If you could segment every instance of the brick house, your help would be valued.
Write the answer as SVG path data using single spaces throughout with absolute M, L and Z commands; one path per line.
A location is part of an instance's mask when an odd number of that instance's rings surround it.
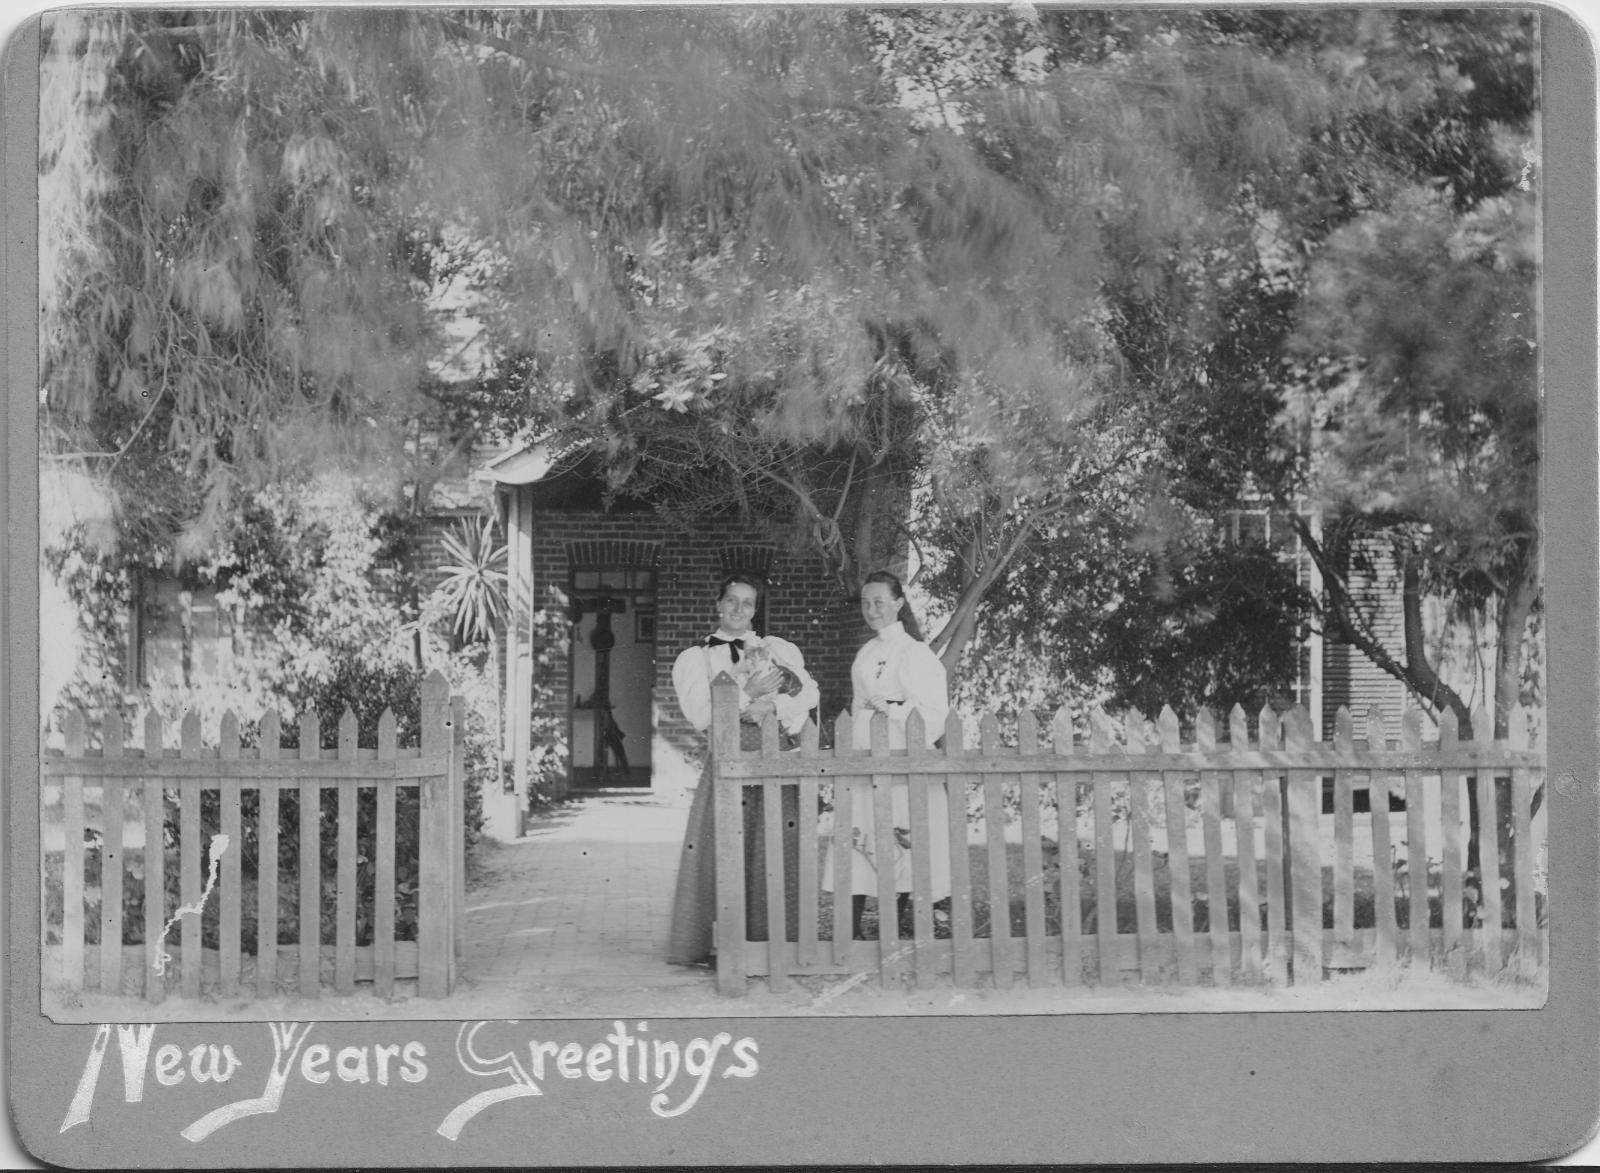
M 684 529 L 666 521 L 640 499 L 619 496 L 606 505 L 593 457 L 579 451 L 562 458 L 537 445 L 491 459 L 474 475 L 491 485 L 508 549 L 508 610 L 505 659 L 508 736 L 514 791 L 485 804 L 492 832 L 513 834 L 527 805 L 531 730 L 536 716 L 553 720 L 567 732 L 569 790 L 624 786 L 646 789 L 655 783 L 655 759 L 663 749 L 697 761 L 705 743 L 679 711 L 670 678 L 676 655 L 714 630 L 716 585 L 727 573 L 745 570 L 767 584 L 757 631 L 781 635 L 800 647 L 819 686 L 825 727 L 849 702 L 849 671 L 854 654 L 867 634 L 854 601 L 815 555 L 793 552 L 769 527 L 734 520 L 700 522 Z M 548 646 L 549 630 L 535 623 L 536 611 L 565 607 L 564 655 Z M 535 689 L 534 666 L 542 662 L 546 671 Z
M 415 561 L 423 574 L 444 561 L 440 539 L 450 526 L 492 504 L 508 548 L 510 613 L 502 646 L 507 722 L 504 752 L 512 766 L 513 790 L 484 798 L 490 831 L 500 837 L 517 836 L 528 804 L 533 729 L 558 730 L 569 751 L 565 788 L 654 787 L 660 750 L 697 762 L 704 742 L 679 711 L 670 680 L 675 655 L 713 630 L 715 585 L 731 570 L 749 571 L 769 586 L 758 630 L 779 634 L 799 645 L 820 688 L 824 733 L 850 700 L 849 668 L 866 632 L 853 601 L 815 555 L 795 552 L 769 527 L 732 520 L 677 528 L 658 515 L 647 502 L 622 495 L 606 504 L 593 458 L 579 451 L 561 457 L 537 447 L 477 455 L 472 478 L 452 474 L 433 484 Z M 184 590 L 168 575 L 146 575 L 135 583 L 129 624 L 128 685 L 139 688 L 159 671 L 185 682 L 217 671 L 244 621 L 218 608 L 209 590 Z M 1298 678 L 1283 702 L 1307 706 L 1319 737 L 1330 737 L 1337 708 L 1346 704 L 1359 719 L 1375 703 L 1394 727 L 1411 701 L 1402 685 L 1337 637 L 1311 634 L 1301 643 Z M 1397 652 L 1403 644 L 1398 579 L 1383 550 L 1373 549 L 1370 570 L 1349 572 L 1377 618 L 1376 634 Z M 1299 560 L 1304 584 L 1314 591 L 1321 585 L 1283 517 L 1246 505 L 1229 519 L 1236 537 L 1263 537 L 1282 544 Z M 540 610 L 556 618 L 554 625 L 534 622 Z
M 651 787 L 658 748 L 697 760 L 704 741 L 678 710 L 670 679 L 677 652 L 703 638 L 715 626 L 714 597 L 718 580 L 735 569 L 751 572 L 769 586 L 759 630 L 777 633 L 799 645 L 820 688 L 824 728 L 849 702 L 851 660 L 866 634 L 853 600 L 814 555 L 795 554 L 766 527 L 732 520 L 674 527 L 639 499 L 620 496 L 606 506 L 594 457 L 579 451 L 563 455 L 536 446 L 488 458 L 474 475 L 491 485 L 508 548 L 510 614 L 506 638 L 506 713 L 527 715 L 508 720 L 508 751 L 516 782 L 496 825 L 511 829 L 526 807 L 531 728 L 537 716 L 564 729 L 570 753 L 566 784 L 572 791 L 616 786 Z M 1396 724 L 1408 702 L 1404 687 L 1338 638 L 1312 634 L 1301 644 L 1299 676 L 1286 702 L 1306 705 L 1321 737 L 1331 736 L 1334 713 L 1341 704 L 1362 715 L 1374 703 Z M 1318 590 L 1315 568 L 1300 552 L 1289 526 L 1269 510 L 1244 507 L 1231 518 L 1236 537 L 1251 534 L 1286 544 L 1300 563 L 1305 586 Z M 1400 647 L 1398 589 L 1378 567 L 1363 585 L 1379 616 L 1380 634 L 1388 646 Z M 550 606 L 568 606 L 564 654 L 550 656 L 532 617 Z M 534 688 L 534 664 L 544 663 L 540 689 Z M 594 704 L 597 691 L 610 709 Z

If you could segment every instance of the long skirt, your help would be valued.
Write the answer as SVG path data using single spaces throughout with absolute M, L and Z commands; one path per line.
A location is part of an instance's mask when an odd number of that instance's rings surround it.
M 709 964 L 714 954 L 713 926 L 716 916 L 715 799 L 708 761 L 691 803 L 680 859 L 669 932 L 667 960 L 674 965 Z M 766 894 L 766 841 L 764 823 L 764 799 L 761 787 L 744 787 L 743 792 L 743 827 L 745 870 L 745 940 L 762 941 L 768 940 L 768 918 Z M 798 788 L 791 786 L 782 789 L 783 843 L 787 940 L 797 940 L 798 892 Z
M 948 827 L 949 805 L 943 785 L 928 787 L 929 827 L 912 828 L 909 805 L 909 786 L 903 783 L 890 785 L 892 821 L 896 833 L 890 838 L 895 892 L 914 891 L 912 854 L 902 840 L 923 844 L 930 863 L 931 899 L 937 900 L 950 895 L 951 889 Z M 851 891 L 857 895 L 878 896 L 879 889 L 876 830 L 871 787 L 859 785 L 853 789 L 849 813 L 851 821 Z M 821 881 L 822 890 L 835 891 L 833 842 L 828 840 Z M 835 819 L 847 814 L 835 804 Z

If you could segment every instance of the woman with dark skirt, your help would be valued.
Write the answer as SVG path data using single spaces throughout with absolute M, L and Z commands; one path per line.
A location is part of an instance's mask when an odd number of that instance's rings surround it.
M 738 683 L 742 731 L 758 736 L 757 728 L 769 714 L 775 715 L 784 734 L 797 735 L 820 700 L 817 685 L 804 666 L 803 656 L 794 644 L 775 636 L 761 636 L 752 629 L 760 604 L 763 585 L 752 577 L 734 573 L 721 581 L 717 597 L 718 631 L 678 655 L 671 673 L 678 704 L 696 730 L 708 731 L 711 720 L 711 681 L 726 671 Z M 675 891 L 667 960 L 675 965 L 709 964 L 713 954 L 712 924 L 715 916 L 714 802 L 709 757 L 690 807 Z M 759 791 L 747 798 L 744 807 L 746 855 L 746 939 L 766 939 L 764 835 Z M 792 787 L 785 790 L 785 813 L 797 800 Z M 789 871 L 798 859 L 786 859 Z

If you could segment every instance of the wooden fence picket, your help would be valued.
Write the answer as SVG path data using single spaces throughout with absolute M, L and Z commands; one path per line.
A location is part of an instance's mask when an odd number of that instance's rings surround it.
M 788 975 L 784 957 L 785 944 L 788 936 L 783 823 L 784 806 L 782 788 L 776 781 L 769 780 L 761 783 L 763 824 L 761 829 L 765 850 L 765 898 L 767 918 L 768 981 L 775 993 L 788 990 Z M 767 753 L 768 745 L 764 740 L 762 757 L 776 756 L 776 740 L 771 743 L 772 753 Z M 766 726 L 775 726 L 776 719 L 769 715 Z
M 279 935 L 279 806 L 280 780 L 263 775 L 258 782 L 256 991 L 259 998 L 269 998 L 277 992 L 277 970 Z M 258 756 L 262 763 L 277 762 L 281 750 L 281 719 L 276 711 L 269 711 L 261 718 Z
M 448 683 L 437 668 L 423 680 L 421 702 L 421 742 L 423 754 L 447 762 L 446 771 L 423 778 L 419 785 L 418 940 L 419 968 L 418 991 L 425 998 L 442 998 L 451 993 L 453 929 L 449 922 L 454 884 L 454 859 L 450 840 L 454 823 L 449 811 L 453 786 L 448 766 L 453 748 Z
M 1206 860 L 1206 901 L 1212 980 L 1216 986 L 1232 985 L 1232 953 L 1229 926 L 1226 877 L 1222 832 L 1222 773 L 1202 770 L 1199 776 L 1201 812 Z M 1215 717 L 1211 711 L 1202 709 L 1197 713 L 1195 721 L 1195 750 L 1203 759 L 1217 750 Z
M 1398 933 L 1394 889 L 1394 875 L 1390 831 L 1390 792 L 1387 774 L 1374 770 L 1367 774 L 1370 798 L 1376 943 L 1376 956 L 1379 967 L 1394 964 L 1398 955 Z M 1366 726 L 1369 748 L 1386 748 L 1387 732 L 1382 709 L 1375 704 L 1368 709 Z
M 119 776 L 109 776 L 103 780 L 102 797 L 103 814 L 101 875 L 102 911 L 100 930 L 100 989 L 103 993 L 118 994 L 122 992 L 123 956 L 123 895 L 126 866 L 124 837 L 126 793 L 124 779 Z M 102 753 L 107 760 L 121 760 L 124 755 L 124 727 L 120 714 L 114 710 L 107 714 L 102 733 Z
M 1063 958 L 1062 977 L 1068 986 L 1080 986 L 1083 982 L 1081 884 L 1079 844 L 1077 822 L 1077 776 L 1069 772 L 1056 772 L 1053 776 L 1058 816 L 1058 890 Z M 1057 712 L 1052 724 L 1052 747 L 1057 757 L 1071 757 L 1076 750 L 1071 714 L 1063 705 Z
M 1478 932 L 1485 973 L 1491 978 L 1497 975 L 1503 966 L 1502 927 L 1502 901 L 1500 887 L 1500 865 L 1498 845 L 1497 789 L 1492 768 L 1480 767 L 1475 772 L 1479 809 L 1480 847 L 1479 856 L 1481 874 L 1482 916 Z
M 783 822 L 784 804 L 783 787 L 773 779 L 760 783 L 762 824 L 756 832 L 762 839 L 765 867 L 763 898 L 766 909 L 766 940 L 769 985 L 775 992 L 788 990 L 788 973 L 784 958 L 784 949 L 788 934 Z M 764 759 L 775 759 L 779 751 L 778 721 L 774 713 L 768 713 L 759 725 L 760 743 L 757 753 Z
M 841 773 L 833 777 L 833 824 L 830 857 L 833 871 L 832 960 L 837 967 L 850 967 L 853 933 L 854 859 L 854 817 L 855 787 L 853 778 Z M 834 758 L 841 760 L 851 757 L 853 742 L 853 721 L 848 712 L 841 712 L 835 721 Z
M 451 924 L 450 942 L 445 951 L 447 966 L 447 990 L 454 990 L 457 978 L 457 959 L 466 949 L 466 844 L 465 840 L 466 752 L 467 715 L 465 697 L 452 694 L 449 698 L 452 737 L 447 771 L 448 789 L 448 838 L 452 862 L 452 897 L 448 908 Z M 442 681 L 448 695 L 448 682 Z
M 300 996 L 310 998 L 320 997 L 322 859 L 320 843 L 321 787 L 319 778 L 307 776 L 299 779 L 298 804 L 299 829 L 298 872 L 299 897 L 298 974 Z M 320 718 L 311 711 L 300 717 L 298 757 L 303 761 L 320 761 Z
M 1294 979 L 1297 984 L 1314 984 L 1323 981 L 1322 871 L 1319 823 L 1321 804 L 1321 774 L 1316 769 L 1290 769 L 1287 775 L 1289 872 Z M 1289 712 L 1284 721 L 1285 749 L 1307 753 L 1315 747 L 1310 716 L 1304 708 L 1297 707 Z
M 743 866 L 744 854 L 742 804 L 732 800 L 743 795 L 741 785 L 726 789 L 713 801 L 716 898 L 715 935 L 718 989 L 724 994 L 741 995 L 746 991 L 744 943 L 746 921 Z M 712 772 L 706 783 L 716 787 L 718 768 L 741 757 L 737 708 L 737 685 L 725 671 L 711 682 L 713 714 Z
M 1512 768 L 1512 823 L 1514 910 L 1516 934 L 1515 945 L 1519 969 L 1527 969 L 1537 964 L 1539 959 L 1539 935 L 1534 887 L 1534 867 L 1536 850 L 1531 831 L 1533 783 L 1530 770 L 1523 765 Z M 1526 714 L 1518 705 L 1511 713 L 1507 733 L 1507 744 L 1514 749 L 1527 749 Z
M 1428 857 L 1426 837 L 1426 802 L 1424 780 L 1421 771 L 1408 768 L 1402 774 L 1406 806 L 1408 927 L 1407 932 L 1407 951 L 1410 963 L 1414 968 L 1427 969 L 1430 963 L 1430 937 L 1428 889 Z M 1423 713 L 1414 708 L 1407 710 L 1402 719 L 1401 748 L 1413 753 L 1421 752 Z
M 355 918 L 358 895 L 357 848 L 358 821 L 357 817 L 359 793 L 357 779 L 346 777 L 338 780 L 337 791 L 338 824 L 336 834 L 335 945 L 334 988 L 338 994 L 353 993 L 355 981 Z M 340 719 L 337 737 L 338 760 L 342 762 L 356 760 L 358 724 L 354 711 L 347 707 Z
M 1004 833 L 1003 780 L 1002 773 L 986 771 L 982 779 L 983 806 L 987 843 L 987 871 L 990 917 L 991 976 L 996 988 L 1005 989 L 1012 987 L 1014 978 L 1011 957 L 1010 896 Z M 1004 752 L 995 715 L 987 711 L 980 719 L 980 736 L 983 755 L 990 760 L 1000 757 Z
M 1193 903 L 1187 839 L 1187 811 L 1184 772 L 1167 770 L 1161 775 L 1165 802 L 1165 823 L 1167 834 L 1172 933 L 1177 956 L 1178 979 L 1182 984 L 1191 985 L 1198 983 L 1198 968 L 1193 929 Z M 1157 724 L 1160 747 L 1164 754 L 1178 754 L 1182 751 L 1178 718 L 1170 706 L 1163 706 Z
M 1042 796 L 1039 773 L 1023 772 L 1016 776 L 1022 841 L 1025 955 L 1027 979 L 1030 988 L 1050 984 L 1052 976 L 1046 956 L 1043 851 L 1040 808 Z M 1026 759 L 1037 758 L 1040 752 L 1037 718 L 1031 711 L 1025 710 L 1019 715 L 1018 736 L 1019 765 L 1025 772 L 1030 764 Z
M 1355 944 L 1354 908 L 1354 789 L 1351 770 L 1342 765 L 1335 768 L 1333 783 L 1334 847 L 1333 874 L 1333 930 L 1335 946 L 1335 965 L 1344 966 Z M 1348 707 L 1341 705 L 1336 712 L 1333 745 L 1336 756 L 1346 757 L 1354 752 L 1353 718 Z
M 1263 771 L 1261 794 L 1266 869 L 1268 922 L 1266 970 L 1272 982 L 1281 983 L 1286 979 L 1289 959 L 1288 930 L 1288 905 L 1286 884 L 1289 861 L 1286 851 L 1285 830 L 1288 815 L 1283 799 L 1286 784 L 1276 770 Z M 1265 705 L 1258 715 L 1259 739 L 1262 750 L 1278 749 L 1280 728 L 1276 713 Z
M 198 998 L 200 989 L 201 967 L 201 945 L 204 910 L 208 901 L 203 900 L 202 863 L 209 853 L 201 840 L 201 778 L 186 773 L 180 780 L 180 831 L 179 835 L 180 867 L 180 907 L 177 913 L 181 948 L 180 969 L 180 991 L 185 998 Z M 199 715 L 192 708 L 183 717 L 180 728 L 181 758 L 194 761 L 201 757 Z
M 818 843 L 819 785 L 815 776 L 804 776 L 799 784 L 798 873 L 799 897 L 797 958 L 802 969 L 815 968 L 819 962 L 819 865 L 818 852 L 812 848 Z M 818 729 L 815 722 L 808 720 L 801 731 L 799 749 L 802 759 L 815 759 L 818 755 Z
M 85 902 L 84 866 L 85 812 L 83 794 L 84 782 L 81 776 L 70 775 L 62 779 L 63 833 L 63 855 L 61 885 L 63 905 L 62 928 L 63 983 L 69 990 L 83 987 Z M 65 749 L 69 758 L 82 758 L 86 745 L 86 724 L 84 715 L 74 708 L 65 718 Z
M 967 846 L 967 774 L 952 773 L 947 776 L 948 831 L 951 877 L 950 920 L 952 959 L 952 979 L 959 986 L 970 987 L 975 984 L 976 964 L 974 954 L 970 862 Z M 951 710 L 947 717 L 944 736 L 944 753 L 947 758 L 959 759 L 966 753 L 963 726 L 958 714 Z
M 1261 772 L 1251 770 L 1235 770 L 1233 774 L 1233 802 L 1237 860 L 1238 903 L 1241 939 L 1241 970 L 1246 981 L 1255 982 L 1263 979 L 1265 956 L 1259 883 L 1259 867 L 1255 850 L 1256 794 L 1260 786 Z M 1229 716 L 1230 749 L 1245 750 L 1250 747 L 1246 714 L 1240 705 L 1234 704 Z
M 220 831 L 229 845 L 222 856 L 218 890 L 220 905 L 218 918 L 219 948 L 219 993 L 225 997 L 235 997 L 239 991 L 242 947 L 242 857 L 243 853 L 241 780 L 235 772 L 240 758 L 240 738 L 238 717 L 231 709 L 222 716 L 219 745 Z
M 1439 775 L 1441 841 L 1440 845 L 1441 941 L 1440 961 L 1445 968 L 1458 977 L 1465 972 L 1461 947 L 1463 924 L 1463 846 L 1461 832 L 1461 774 L 1442 764 Z M 1447 758 L 1457 751 L 1459 726 L 1454 712 L 1447 707 L 1439 713 L 1439 742 L 1441 758 Z
M 933 981 L 932 942 L 933 938 L 932 849 L 915 849 L 917 844 L 930 844 L 932 835 L 944 836 L 945 828 L 931 828 L 927 785 L 934 779 L 917 776 L 911 778 L 908 787 L 908 810 L 912 845 L 912 969 L 917 986 L 929 987 Z M 908 753 L 920 754 L 927 744 L 926 728 L 921 714 L 914 709 L 908 716 L 905 729 Z
M 374 993 L 381 998 L 393 997 L 396 975 L 396 944 L 395 940 L 396 824 L 397 786 L 379 785 L 376 789 L 376 829 L 374 839 Z M 391 708 L 386 707 L 380 717 L 377 728 L 377 757 L 379 761 L 391 762 L 397 759 L 397 720 Z
M 872 853 L 877 884 L 878 947 L 880 983 L 886 987 L 897 980 L 901 972 L 896 877 L 896 842 L 893 818 L 892 789 L 895 778 L 887 772 L 889 749 L 887 714 L 874 711 L 870 723 L 870 750 L 873 772 L 870 778 L 873 831 Z
M 1125 739 L 1131 767 L 1128 775 L 1130 824 L 1134 872 L 1135 910 L 1140 982 L 1147 983 L 1163 980 L 1165 944 L 1157 924 L 1150 825 L 1151 787 L 1159 782 L 1159 774 L 1136 768 L 1138 759 L 1148 748 L 1146 721 L 1135 713 L 1128 712 L 1125 723 Z
M 1096 871 L 1096 914 L 1097 980 L 1102 986 L 1117 981 L 1120 958 L 1116 898 L 1116 867 L 1111 782 L 1114 775 L 1104 771 L 1095 771 L 1089 776 L 1094 808 L 1094 835 Z M 1096 709 L 1090 715 L 1090 754 L 1099 757 L 1110 753 L 1113 741 L 1110 723 L 1103 711 Z
M 164 1001 L 166 992 L 164 927 L 166 914 L 165 798 L 163 776 L 158 765 L 163 755 L 163 731 L 161 717 L 152 710 L 146 713 L 143 732 L 143 761 L 147 768 L 142 778 L 144 849 L 143 861 L 145 904 L 144 938 L 145 942 L 144 990 L 147 1001 L 158 1004 Z

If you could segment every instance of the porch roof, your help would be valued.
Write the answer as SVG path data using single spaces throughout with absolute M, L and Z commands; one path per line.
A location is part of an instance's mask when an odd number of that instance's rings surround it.
M 577 509 L 596 508 L 636 511 L 646 506 L 626 490 L 607 495 L 600 458 L 588 442 L 580 441 L 561 444 L 549 441 L 537 441 L 495 456 L 473 473 L 474 479 L 490 482 L 496 491 L 507 494 L 521 492 L 530 506 L 540 509 Z
M 554 449 L 550 444 L 541 442 L 507 452 L 497 456 L 473 474 L 475 479 L 487 480 L 502 485 L 524 485 L 543 480 L 561 458 L 572 450 Z

